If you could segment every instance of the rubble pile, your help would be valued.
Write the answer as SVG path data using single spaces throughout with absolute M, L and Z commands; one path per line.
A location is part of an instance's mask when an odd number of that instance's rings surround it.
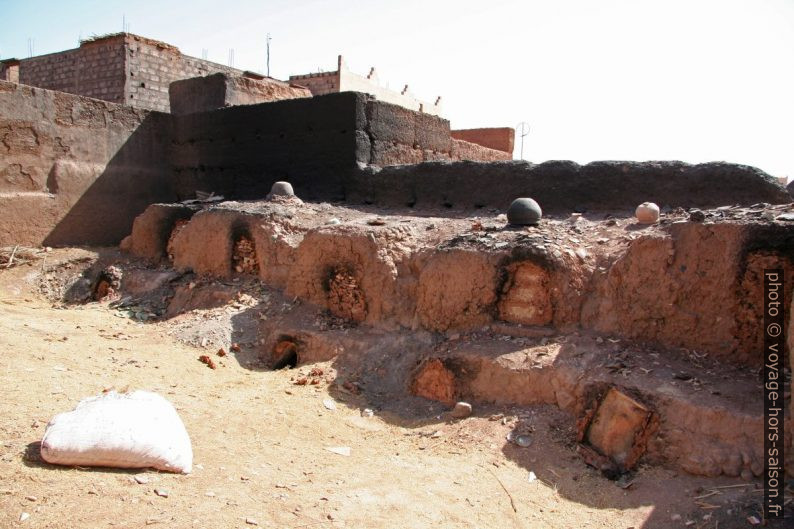
M 332 313 L 343 318 L 359 322 L 364 320 L 366 316 L 366 302 L 356 279 L 352 273 L 342 270 L 336 270 L 331 277 L 329 284 L 328 303 Z
M 118 299 L 121 287 L 122 272 L 120 268 L 116 266 L 109 266 L 99 274 L 93 292 L 93 298 L 96 302 L 108 299 Z
M 252 240 L 245 235 L 235 241 L 232 258 L 234 270 L 238 273 L 257 275 L 258 270 L 258 263 L 254 244 Z

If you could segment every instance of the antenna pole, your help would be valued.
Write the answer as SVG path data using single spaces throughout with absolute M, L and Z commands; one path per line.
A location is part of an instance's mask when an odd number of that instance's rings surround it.
M 270 77 L 270 47 L 271 37 L 269 33 L 268 32 L 266 39 L 266 68 L 267 76 Z
M 525 122 L 520 122 L 517 126 L 518 131 L 521 139 L 520 150 L 520 159 L 523 160 L 524 158 L 523 154 L 524 146 L 524 138 L 528 135 L 530 130 L 529 125 Z

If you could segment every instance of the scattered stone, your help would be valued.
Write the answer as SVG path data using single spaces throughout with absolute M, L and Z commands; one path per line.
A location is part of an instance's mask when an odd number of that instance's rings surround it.
M 216 369 L 217 365 L 215 364 L 214 360 L 207 355 L 202 355 L 199 357 L 199 361 L 205 364 L 210 368 L 212 369 Z
M 132 479 L 139 484 L 148 484 L 150 480 L 149 479 L 146 475 L 137 475 Z
M 530 471 L 528 476 L 528 480 L 530 483 L 536 481 L 537 479 L 537 478 L 536 474 L 532 471 Z
M 284 181 L 277 181 L 272 185 L 270 193 L 265 197 L 269 200 L 276 196 L 284 196 L 291 197 L 295 195 L 292 185 L 288 182 Z
M 532 439 L 530 436 L 526 435 L 518 435 L 520 436 L 516 436 L 514 442 L 517 446 L 525 448 L 531 445 L 532 443 Z
M 154 493 L 158 496 L 165 498 L 167 498 L 169 496 L 169 492 L 167 490 L 163 489 L 154 489 Z
M 694 208 L 689 211 L 689 220 L 693 222 L 704 222 L 706 218 L 705 213 L 698 209 Z
M 776 216 L 776 220 L 783 221 L 794 221 L 794 213 L 786 213 Z
M 585 261 L 588 255 L 585 249 L 581 248 L 577 248 L 579 249 L 575 250 L 575 254 L 578 256 L 581 261 Z
M 673 514 L 672 516 L 671 514 L 671 520 L 674 521 L 679 521 L 682 519 L 681 515 L 677 514 Z
M 232 352 L 240 352 L 241 350 L 241 348 L 239 344 L 235 342 L 235 343 L 232 344 L 230 348 Z
M 26 500 L 33 502 L 37 501 L 37 497 L 32 495 L 30 495 L 25 497 Z
M 349 447 L 326 447 L 325 450 L 342 456 L 350 456 L 351 454 L 351 448 Z
M 341 222 L 337 217 L 336 219 L 335 217 L 330 219 L 324 224 L 329 225 L 337 225 L 341 224 Z
M 221 348 L 216 352 L 217 356 L 221 357 L 225 357 L 227 353 L 226 352 L 223 348 Z
M 635 211 L 635 215 L 639 223 L 644 224 L 654 224 L 659 221 L 660 213 L 660 209 L 655 203 L 649 202 L 644 202 L 637 207 Z
M 761 520 L 755 516 L 753 515 L 747 517 L 748 522 L 752 525 L 759 525 L 761 524 Z
M 374 416 L 374 412 L 373 410 L 369 408 L 365 408 L 365 409 L 361 411 L 361 416 L 364 417 L 372 417 Z
M 534 199 L 523 197 L 514 200 L 508 209 L 507 214 L 507 220 L 509 224 L 516 225 L 536 225 L 540 222 L 542 215 L 542 211 L 539 205 Z
M 472 412 L 472 405 L 466 402 L 460 402 L 456 403 L 451 413 L 452 417 L 461 419 L 470 416 Z
M 333 399 L 324 399 L 323 402 L 324 407 L 329 410 L 336 410 L 336 405 Z
M 212 491 L 207 491 L 206 493 L 205 491 L 205 496 L 208 497 L 214 497 L 217 495 Z
M 26 521 L 30 516 L 30 514 L 26 512 L 22 512 L 19 518 L 19 522 L 21 523 Z
M 245 519 L 245 523 L 249 525 L 257 526 L 259 525 L 257 521 L 250 517 Z

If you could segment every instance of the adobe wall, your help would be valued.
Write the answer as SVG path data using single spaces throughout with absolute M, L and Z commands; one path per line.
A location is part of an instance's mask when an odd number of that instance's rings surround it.
M 304 199 L 343 200 L 349 193 L 361 195 L 356 189 L 347 189 L 345 182 L 354 182 L 359 165 L 385 166 L 472 157 L 489 160 L 503 159 L 511 155 L 451 138 L 448 120 L 372 99 L 362 93 L 344 92 L 309 98 L 233 107 L 200 113 L 174 116 L 175 131 L 172 154 L 176 191 L 181 198 L 192 198 L 197 190 L 224 195 L 228 198 L 260 198 L 267 194 L 273 182 L 287 179 Z
M 402 106 L 369 99 L 366 110 L 367 122 L 366 132 L 370 143 L 370 157 L 362 162 L 382 167 L 394 165 L 414 164 L 430 161 L 446 161 L 469 160 L 487 161 L 510 160 L 512 155 L 451 137 L 449 121 L 440 117 L 410 110 Z
M 170 189 L 166 149 L 169 142 L 170 116 L 69 94 L 0 81 L 0 240 L 0 246 L 17 245 L 61 245 L 72 244 L 115 245 L 130 231 L 133 219 L 151 203 L 175 198 Z
M 386 206 L 408 206 L 420 208 L 445 208 L 466 209 L 495 208 L 504 211 L 516 197 L 531 196 L 540 203 L 545 213 L 563 213 L 591 211 L 632 211 L 641 202 L 652 201 L 663 207 L 712 207 L 737 204 L 749 205 L 761 202 L 778 204 L 791 202 L 791 197 L 771 176 L 754 167 L 718 162 L 693 165 L 675 161 L 649 162 L 610 161 L 596 162 L 581 166 L 572 161 L 550 161 L 535 165 L 525 161 L 493 162 L 460 161 L 456 162 L 434 162 L 359 170 L 345 183 L 348 201 Z
M 208 111 L 231 106 L 246 105 L 300 98 L 311 97 L 311 93 L 308 89 L 292 86 L 287 83 L 267 78 L 259 80 L 246 77 L 232 76 L 222 73 L 217 73 L 206 76 L 175 81 L 169 85 L 169 96 L 171 113 L 177 115 Z
M 459 139 L 453 137 L 451 141 L 452 143 L 450 157 L 451 160 L 460 161 L 464 160 L 475 161 L 507 161 L 512 160 L 512 152 L 506 152 L 499 150 L 493 149 L 471 142 Z
M 343 197 L 342 178 L 354 168 L 359 161 L 366 163 L 370 151 L 359 143 L 365 120 L 366 95 L 354 93 L 340 93 L 316 97 L 281 101 L 270 103 L 232 107 L 208 112 L 173 116 L 174 132 L 172 159 L 176 191 L 181 198 L 193 198 L 195 191 L 200 190 L 237 198 L 261 198 L 268 193 L 273 182 L 288 179 L 303 198 L 328 200 Z
M 454 139 L 462 140 L 495 150 L 509 153 L 512 155 L 514 148 L 514 141 L 515 133 L 514 129 L 505 127 L 506 128 L 488 128 L 466 129 L 452 130 L 451 134 Z

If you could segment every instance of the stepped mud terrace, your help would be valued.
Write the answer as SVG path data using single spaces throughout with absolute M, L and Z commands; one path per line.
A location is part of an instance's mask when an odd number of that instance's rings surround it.
M 705 476 L 759 475 L 762 469 L 760 378 L 762 342 L 758 332 L 763 268 L 780 268 L 794 278 L 794 229 L 783 219 L 790 206 L 723 207 L 701 212 L 694 222 L 683 208 L 665 213 L 659 225 L 645 226 L 619 214 L 574 215 L 544 219 L 539 227 L 513 228 L 499 215 L 459 217 L 305 203 L 293 197 L 275 201 L 227 202 L 203 208 L 181 205 L 153 205 L 135 221 L 131 236 L 122 242 L 122 250 L 177 271 L 226 280 L 252 275 L 296 304 L 276 317 L 264 315 L 258 329 L 260 359 L 272 366 L 331 360 L 340 355 L 368 375 L 366 387 L 394 393 L 410 389 L 414 394 L 449 404 L 461 399 L 505 405 L 553 404 L 580 421 L 580 441 L 586 441 L 587 416 L 611 387 L 632 398 L 649 412 L 631 468 L 638 458 Z M 258 266 L 241 271 L 236 253 L 242 239 L 254 243 L 246 258 Z M 342 330 L 324 328 L 313 319 L 324 312 L 341 321 Z M 600 463 L 625 470 L 619 459 Z M 177 286 L 175 300 L 182 300 L 185 286 Z M 377 373 L 390 363 L 386 377 Z M 791 306 L 791 289 L 784 301 Z

